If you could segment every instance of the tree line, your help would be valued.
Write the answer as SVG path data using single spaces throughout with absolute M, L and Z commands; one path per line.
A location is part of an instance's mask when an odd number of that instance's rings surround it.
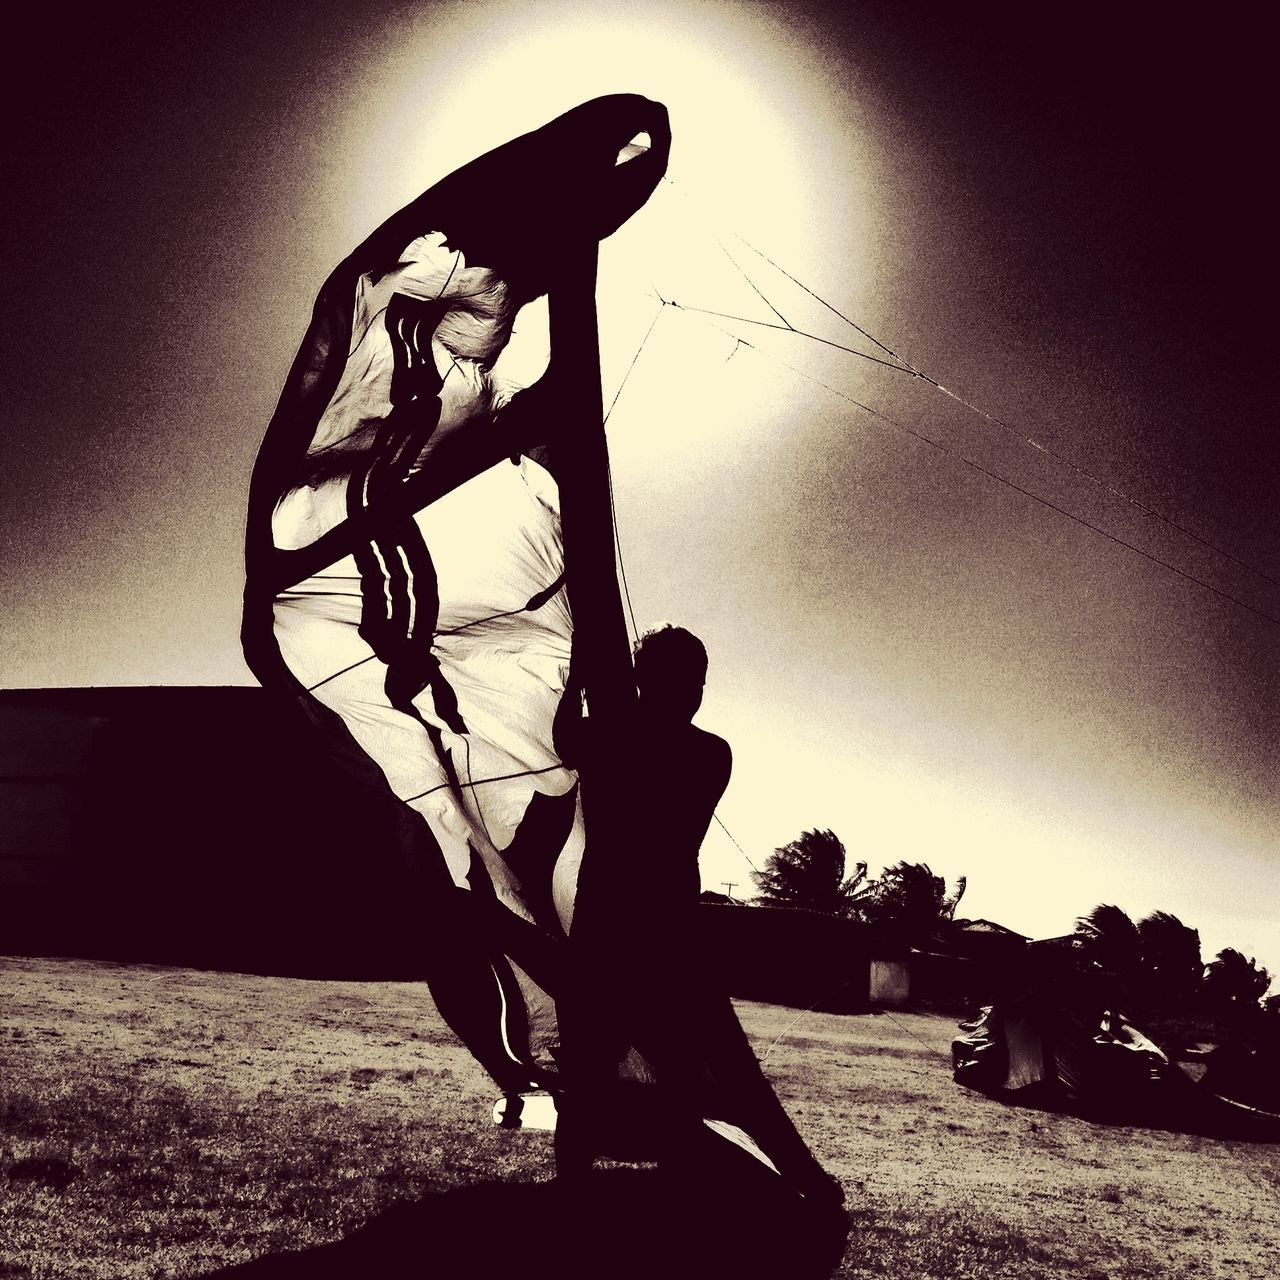
M 845 847 L 832 830 L 811 830 L 771 853 L 763 870 L 753 873 L 758 892 L 755 901 L 761 905 L 803 909 L 856 920 L 904 942 L 917 945 L 926 942 L 953 921 L 957 907 L 966 889 L 966 878 L 960 877 L 949 892 L 944 878 L 935 874 L 927 864 L 902 861 L 884 869 L 877 879 L 868 878 L 868 864 L 858 861 L 852 875 L 846 875 L 847 859 Z
M 1132 1007 L 1159 1013 L 1201 1012 L 1234 1020 L 1247 1019 L 1261 1011 L 1280 1016 L 1280 997 L 1265 998 L 1272 979 L 1270 972 L 1234 948 L 1223 948 L 1207 963 L 1203 960 L 1199 932 L 1169 912 L 1155 911 L 1135 922 L 1122 908 L 1111 904 L 1100 904 L 1076 921 L 1075 932 L 1087 957 L 1112 979 Z
M 1268 971 L 1236 949 L 1225 948 L 1205 963 L 1198 931 L 1168 912 L 1155 911 L 1136 922 L 1116 905 L 1100 904 L 1076 921 L 1072 941 L 1082 960 L 1107 978 L 1130 1009 L 1156 1014 L 1197 1013 L 1239 1021 L 1265 1012 L 1280 1019 L 1280 996 L 1265 999 L 1272 978 Z M 918 947 L 945 940 L 955 929 L 955 912 L 968 884 L 962 875 L 952 888 L 925 863 L 898 862 L 874 879 L 868 877 L 868 864 L 859 861 L 848 875 L 846 848 L 832 830 L 810 830 L 770 854 L 763 870 L 754 873 L 757 904 L 808 910 L 858 921 L 897 941 Z

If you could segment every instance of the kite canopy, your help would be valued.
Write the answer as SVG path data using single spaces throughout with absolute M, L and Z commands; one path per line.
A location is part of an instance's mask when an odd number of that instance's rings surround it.
M 459 169 L 403 212 L 418 221 L 418 204 L 429 202 L 433 221 L 446 233 L 450 247 L 462 250 L 471 261 L 487 263 L 506 278 L 519 281 L 530 297 L 546 292 L 555 278 L 557 256 L 577 244 L 594 243 L 611 235 L 645 203 L 665 173 L 671 138 L 665 108 L 638 95 L 621 94 L 598 98 L 569 111 L 545 127 L 507 143 Z M 398 237 L 388 231 L 388 245 Z M 632 145 L 644 137 L 648 145 Z
M 502 382 L 493 371 L 524 302 L 583 278 L 597 246 L 645 202 L 664 172 L 670 139 L 665 108 L 635 95 L 596 99 L 464 166 L 390 218 L 330 273 L 260 450 L 250 497 L 243 641 L 248 662 L 263 684 L 291 693 L 323 730 L 353 777 L 402 811 L 403 855 L 421 877 L 423 942 L 435 956 L 433 990 L 444 1014 L 494 1076 L 509 1090 L 554 1081 L 556 939 L 564 940 L 571 919 L 585 834 L 576 773 L 561 762 L 553 739 L 557 714 L 578 715 L 574 618 L 569 605 L 556 455 L 566 462 L 598 423 L 575 424 L 561 391 L 596 368 L 595 323 L 560 326 L 548 374 L 530 390 Z
M 516 310 L 570 276 L 580 259 L 643 205 L 665 172 L 671 137 L 665 107 L 635 94 L 597 98 L 461 167 L 387 220 L 333 270 L 323 286 L 260 451 L 251 488 L 247 556 L 250 594 L 296 584 L 366 541 L 375 512 L 390 506 L 410 514 L 502 456 L 518 423 L 523 448 L 543 443 L 556 426 L 556 414 L 532 390 L 508 433 L 485 429 L 440 450 L 440 441 L 465 419 L 484 428 L 517 389 L 492 385 L 491 365 L 509 337 Z M 436 412 L 430 402 L 451 373 L 440 424 L 420 424 L 420 452 L 435 438 L 433 463 L 407 454 L 412 482 L 380 503 L 357 504 L 342 522 L 310 528 L 323 534 L 301 545 L 278 545 L 270 538 L 270 514 L 289 489 L 351 474 L 360 454 L 371 455 L 379 427 L 389 425 L 391 396 L 419 402 L 416 418 Z M 260 629 L 244 636 L 251 667 L 273 657 L 259 650 Z M 378 310 L 382 299 L 396 299 L 393 313 Z M 387 376 L 389 359 L 399 372 L 394 385 Z M 328 425 L 320 440 L 315 433 L 322 417 Z M 639 150 L 631 143 L 642 136 L 650 145 Z
M 1165 1054 L 1122 1015 L 1106 1009 L 1093 1018 L 1068 1005 L 1042 998 L 1007 1001 L 983 1008 L 978 1018 L 960 1025 L 963 1034 L 952 1042 L 955 1081 L 981 1090 L 996 1092 L 1036 1089 L 1047 1094 L 1058 1091 L 1077 1097 L 1114 1099 L 1169 1079 L 1172 1066 Z

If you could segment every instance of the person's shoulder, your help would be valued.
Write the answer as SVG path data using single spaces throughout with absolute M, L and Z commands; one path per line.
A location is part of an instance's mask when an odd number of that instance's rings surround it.
M 728 742 L 723 738 L 707 730 L 691 724 L 690 728 L 698 741 L 707 749 L 731 755 L 731 749 Z
M 727 771 L 732 767 L 732 751 L 728 742 L 717 735 L 701 728 L 691 725 L 698 751 L 711 763 L 717 765 Z

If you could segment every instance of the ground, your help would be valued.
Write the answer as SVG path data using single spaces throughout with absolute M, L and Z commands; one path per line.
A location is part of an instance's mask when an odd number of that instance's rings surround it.
M 553 1170 L 548 1134 L 504 1131 L 490 1121 L 495 1090 L 443 1026 L 422 984 L 313 981 L 71 960 L 0 958 L 0 1278 L 13 1279 L 191 1277 L 335 1240 L 426 1201 L 460 1206 L 492 1189 L 545 1189 Z M 739 1012 L 778 1091 L 814 1150 L 846 1187 L 852 1229 L 837 1276 L 939 1277 L 1203 1277 L 1242 1280 L 1280 1275 L 1280 1146 L 1117 1125 L 1008 1105 L 955 1086 L 949 1072 L 953 1017 L 898 1011 L 840 1017 L 743 1002 Z M 750 1238 L 758 1223 L 717 1213 L 707 1230 Z M 534 1231 L 528 1249 L 547 1249 Z

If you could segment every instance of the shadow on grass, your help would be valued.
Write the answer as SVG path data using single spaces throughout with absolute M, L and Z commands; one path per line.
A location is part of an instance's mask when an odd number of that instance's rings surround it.
M 453 1189 L 385 1212 L 339 1242 L 311 1249 L 271 1255 L 213 1273 L 206 1280 L 366 1280 L 415 1275 L 483 1277 L 622 1280 L 685 1275 L 726 1275 L 738 1280 L 819 1279 L 829 1275 L 841 1260 L 848 1231 L 847 1215 L 817 1212 L 798 1197 L 782 1191 L 776 1179 L 729 1178 L 670 1183 L 653 1170 L 624 1169 L 595 1173 L 587 1186 L 574 1192 L 553 1184 L 483 1184 Z
M 1150 1092 L 1086 1100 L 1066 1096 L 1056 1089 L 1028 1086 L 1017 1090 L 987 1091 L 985 1096 L 1029 1112 L 1039 1111 L 1071 1117 L 1102 1126 L 1140 1128 L 1230 1142 L 1273 1144 L 1280 1143 L 1280 1117 L 1217 1096 L 1190 1084 L 1172 1084 L 1153 1087 Z

